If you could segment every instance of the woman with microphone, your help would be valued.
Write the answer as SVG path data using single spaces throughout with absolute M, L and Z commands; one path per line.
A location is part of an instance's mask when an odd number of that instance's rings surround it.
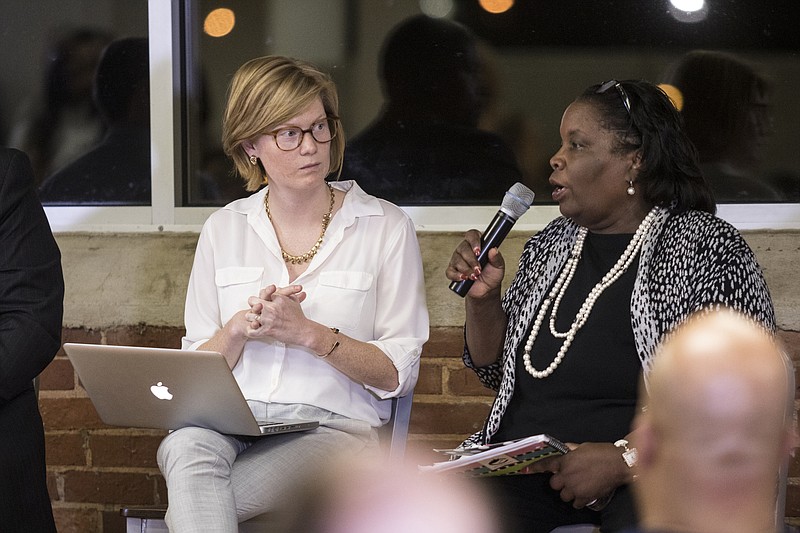
M 553 196 L 562 214 L 529 240 L 520 259 L 518 273 L 504 295 L 500 292 L 506 264 L 498 249 L 482 250 L 479 231 L 470 230 L 453 254 L 445 275 L 453 282 L 474 281 L 465 297 L 466 313 L 464 361 L 497 396 L 484 426 L 464 446 L 499 442 L 544 433 L 571 445 L 570 453 L 536 463 L 537 474 L 490 477 L 484 481 L 498 496 L 510 532 L 548 533 L 556 526 L 579 523 L 600 524 L 602 532 L 617 532 L 637 522 L 628 486 L 636 474 L 635 453 L 628 436 L 636 407 L 640 375 L 647 377 L 656 348 L 662 338 L 694 312 L 724 305 L 745 313 L 774 331 L 774 310 L 768 289 L 751 249 L 731 225 L 714 216 L 716 205 L 708 184 L 698 167 L 696 152 L 670 99 L 657 87 L 644 81 L 611 81 L 590 87 L 565 110 L 560 127 L 561 146 L 551 159 Z M 475 256 L 487 252 L 488 261 L 483 267 Z

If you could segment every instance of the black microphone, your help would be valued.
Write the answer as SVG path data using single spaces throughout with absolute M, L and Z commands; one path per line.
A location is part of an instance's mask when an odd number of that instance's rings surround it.
M 505 194 L 500 209 L 481 237 L 481 250 L 477 258 L 481 268 L 487 263 L 489 250 L 499 246 L 516 222 L 529 208 L 532 204 L 534 199 L 534 192 L 518 181 Z M 471 278 L 466 280 L 450 282 L 449 288 L 461 297 L 465 297 L 474 282 Z

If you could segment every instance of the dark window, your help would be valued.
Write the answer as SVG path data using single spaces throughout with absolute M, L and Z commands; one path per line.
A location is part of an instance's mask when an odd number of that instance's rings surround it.
M 4 144 L 25 150 L 33 163 L 43 202 L 52 205 L 150 205 L 149 76 L 147 28 L 147 1 L 111 2 L 104 0 L 65 0 L 57 5 L 45 0 L 3 3 L 3 19 L 7 22 L 0 33 L 0 69 L 4 74 L 0 80 L 0 137 Z
M 792 93 L 800 81 L 800 38 L 793 25 L 800 17 L 798 3 L 787 0 L 767 4 L 710 0 L 700 14 L 688 15 L 671 7 L 668 1 L 644 2 L 640 0 L 536 2 L 518 1 L 504 14 L 487 14 L 476 0 L 375 2 L 370 0 L 226 2 L 236 22 L 222 37 L 203 32 L 219 3 L 208 0 L 186 0 L 182 5 L 186 46 L 183 54 L 185 108 L 187 112 L 183 200 L 186 205 L 220 205 L 246 192 L 219 148 L 220 124 L 228 79 L 241 63 L 258 55 L 279 54 L 307 59 L 330 72 L 339 86 L 342 122 L 348 141 L 343 179 L 354 178 L 369 192 L 404 205 L 497 204 L 510 182 L 523 181 L 537 192 L 537 202 L 549 203 L 549 156 L 557 150 L 559 121 L 564 108 L 587 86 L 612 78 L 666 81 L 684 54 L 695 49 L 722 51 L 746 64 L 764 83 L 733 102 L 737 111 L 748 110 L 742 118 L 724 110 L 730 121 L 737 121 L 736 131 L 753 130 L 754 139 L 727 139 L 723 142 L 738 156 L 745 150 L 736 144 L 747 142 L 754 153 L 749 161 L 718 160 L 718 154 L 706 156 L 709 176 L 721 174 L 728 184 L 739 178 L 755 181 L 759 192 L 718 192 L 720 202 L 800 201 L 800 157 L 795 147 L 800 108 Z M 420 12 L 421 4 L 447 12 L 441 24 L 417 25 L 409 20 Z M 476 40 L 468 43 L 457 31 L 446 28 L 451 19 L 464 25 Z M 391 33 L 400 46 L 387 45 Z

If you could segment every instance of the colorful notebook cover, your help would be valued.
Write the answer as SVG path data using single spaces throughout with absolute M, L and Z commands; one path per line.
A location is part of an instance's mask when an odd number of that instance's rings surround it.
M 459 473 L 472 477 L 524 474 L 529 466 L 536 462 L 545 458 L 566 453 L 570 450 L 565 444 L 546 434 L 541 434 L 496 445 L 481 446 L 463 450 L 448 451 L 444 453 L 455 453 L 461 455 L 456 459 L 419 467 L 421 472 L 432 473 L 448 472 Z

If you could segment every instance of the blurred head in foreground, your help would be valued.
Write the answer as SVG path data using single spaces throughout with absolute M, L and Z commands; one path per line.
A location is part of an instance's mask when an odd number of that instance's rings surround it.
M 676 330 L 663 345 L 648 379 L 648 395 L 643 395 L 642 411 L 634 422 L 634 441 L 639 453 L 637 482 L 635 486 L 644 531 L 691 531 L 695 533 L 774 531 L 778 473 L 795 444 L 793 367 L 771 334 L 749 319 L 732 311 L 723 310 L 698 314 Z
M 420 474 L 415 467 L 391 465 L 368 461 L 339 461 L 335 466 L 307 481 L 302 487 L 291 514 L 287 531 L 295 533 L 499 533 L 497 518 L 487 496 L 467 479 L 446 475 Z

